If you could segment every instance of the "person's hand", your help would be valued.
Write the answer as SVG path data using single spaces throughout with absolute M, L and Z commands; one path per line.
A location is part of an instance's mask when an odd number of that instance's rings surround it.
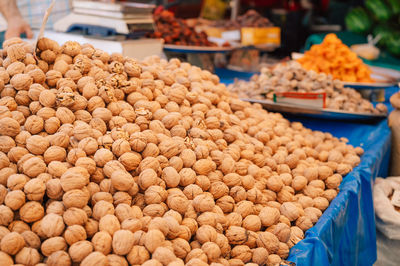
M 5 39 L 8 39 L 14 37 L 20 37 L 21 34 L 25 33 L 27 38 L 29 39 L 33 38 L 33 33 L 31 29 L 29 24 L 22 18 L 21 17 L 17 17 L 9 20 L 7 30 L 5 34 Z

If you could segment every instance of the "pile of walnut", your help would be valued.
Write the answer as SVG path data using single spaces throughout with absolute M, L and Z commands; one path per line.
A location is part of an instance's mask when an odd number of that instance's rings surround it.
M 280 114 L 270 113 L 255 105 L 233 98 L 216 75 L 176 59 L 168 61 L 155 57 L 140 62 L 71 41 L 60 46 L 54 41 L 44 38 L 39 41 L 36 63 L 31 46 L 18 39 L 5 41 L 0 71 L 1 98 L 0 109 L 0 265 L 22 264 L 27 265 L 101 265 L 217 265 L 276 265 L 288 256 L 289 250 L 304 237 L 304 232 L 313 226 L 336 195 L 343 176 L 359 163 L 362 149 L 353 147 L 327 133 L 313 131 L 284 119 Z
M 324 72 L 319 74 L 314 71 L 304 69 L 297 61 L 290 61 L 290 62 L 277 65 L 274 69 L 266 68 L 261 68 L 261 75 L 254 75 L 249 82 L 238 80 L 227 88 L 231 91 L 237 93 L 240 98 L 265 99 L 272 100 L 274 92 L 325 92 L 327 97 L 326 100 L 326 108 L 341 110 L 352 112 L 371 113 L 377 114 L 382 113 L 387 113 L 387 107 L 379 102 L 374 109 L 373 104 L 367 100 L 362 98 L 361 94 L 351 88 L 344 88 L 343 83 L 339 80 L 334 80 L 331 75 L 326 75 Z

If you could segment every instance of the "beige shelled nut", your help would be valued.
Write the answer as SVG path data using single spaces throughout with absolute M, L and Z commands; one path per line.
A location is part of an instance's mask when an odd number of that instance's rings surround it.
M 82 262 L 83 259 L 93 252 L 93 247 L 92 243 L 86 240 L 82 240 L 74 243 L 69 247 L 69 254 L 73 262 Z
M 2 251 L 10 255 L 15 255 L 23 248 L 25 244 L 25 240 L 24 239 L 19 233 L 15 232 L 11 232 L 7 234 L 1 239 L 0 245 L 1 251 Z

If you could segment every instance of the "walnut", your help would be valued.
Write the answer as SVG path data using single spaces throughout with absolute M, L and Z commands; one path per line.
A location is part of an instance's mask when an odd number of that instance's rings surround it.
M 228 213 L 232 212 L 235 206 L 235 202 L 233 198 L 230 196 L 223 196 L 216 201 L 216 205 L 219 206 L 224 213 Z
M 213 242 L 206 242 L 202 245 L 201 249 L 203 250 L 207 257 L 209 261 L 213 261 L 217 259 L 221 256 L 221 251 L 218 245 Z
M 40 249 L 39 248 L 41 244 L 40 239 L 38 235 L 31 231 L 25 231 L 21 233 L 21 236 L 24 238 L 26 246 L 31 247 L 36 249 Z
M 127 256 L 127 258 L 128 262 L 132 265 L 139 264 L 141 264 L 149 260 L 150 258 L 150 256 L 148 252 L 144 246 L 135 245 L 130 251 Z
M 63 124 L 71 124 L 75 121 L 75 117 L 72 111 L 69 109 L 65 107 L 58 107 L 56 112 L 56 116 L 60 121 Z
M 325 183 L 328 189 L 334 189 L 338 188 L 342 180 L 342 176 L 339 174 L 335 174 L 333 175 L 328 177 L 325 181 Z
M 4 117 L 0 119 L 0 134 L 3 135 L 7 136 L 14 137 L 20 133 L 20 125 L 15 119 L 8 117 Z
M 133 152 L 127 152 L 123 154 L 117 159 L 120 161 L 127 171 L 131 171 L 136 169 L 139 165 L 139 164 L 142 159 L 141 155 L 139 153 Z
M 194 163 L 193 168 L 196 172 L 197 174 L 202 175 L 206 175 L 215 170 L 216 169 L 216 165 L 213 161 L 206 159 L 200 159 Z
M 149 230 L 146 235 L 145 237 L 144 244 L 147 249 L 148 250 L 152 253 L 160 246 L 165 239 L 164 235 L 161 231 L 157 230 Z
M 80 121 L 76 121 L 73 130 L 73 136 L 79 141 L 85 138 L 90 137 L 91 137 L 92 133 L 92 129 L 87 123 Z
M 22 220 L 28 223 L 34 222 L 40 220 L 44 215 L 44 209 L 42 205 L 38 202 L 32 201 L 26 203 L 20 208 L 19 213 Z
M 69 56 L 74 57 L 81 53 L 81 46 L 78 42 L 72 41 L 68 41 L 64 43 L 64 44 L 61 48 L 63 53 L 69 55 Z
M 146 169 L 140 173 L 138 181 L 138 185 L 144 190 L 145 190 L 151 186 L 157 184 L 157 173 L 152 169 Z
M 196 175 L 195 171 L 194 171 L 190 168 L 184 168 L 179 171 L 180 178 L 180 182 L 178 183 L 182 186 L 187 186 L 191 184 L 195 183 L 196 179 Z
M 93 247 L 92 243 L 86 240 L 81 240 L 83 241 L 79 241 L 72 244 L 69 249 L 69 254 L 73 262 L 82 262 L 82 260 L 86 257 L 93 251 Z
M 269 207 L 265 207 L 260 211 L 259 215 L 261 222 L 263 226 L 270 226 L 274 224 L 279 220 L 280 216 L 280 211 L 275 208 Z
M 190 149 L 185 149 L 181 151 L 180 155 L 179 155 L 182 160 L 183 164 L 183 167 L 188 168 L 193 166 L 196 161 L 196 156 L 194 152 Z
M 244 243 L 247 239 L 247 233 L 246 229 L 243 228 L 238 226 L 231 226 L 227 229 L 226 233 L 226 237 L 228 238 L 230 244 L 233 245 L 237 245 L 244 244 Z
M 213 207 L 214 209 L 215 203 L 213 197 L 209 194 L 204 193 L 200 195 L 199 195 L 194 198 L 192 203 L 195 210 L 199 212 L 212 211 Z
M 15 232 L 22 233 L 22 232 L 30 230 L 30 229 L 29 225 L 22 221 L 14 221 L 7 227 L 11 230 L 9 231 Z
M 102 167 L 109 161 L 113 160 L 113 156 L 112 152 L 106 149 L 102 148 L 102 149 L 97 150 L 94 155 L 94 159 L 97 165 L 97 166 Z
M 35 265 L 39 263 L 41 259 L 41 255 L 39 253 L 37 249 L 28 247 L 24 247 L 16 254 L 15 258 L 15 262 L 20 264 L 27 265 Z
M 313 225 L 313 223 L 311 219 L 307 216 L 300 216 L 296 221 L 296 226 L 297 226 L 304 231 L 306 231 L 312 227 Z
M 348 164 L 340 163 L 342 164 L 339 164 L 336 170 L 337 173 L 343 176 L 344 176 L 350 172 L 352 171 L 352 166 Z
M 16 61 L 7 66 L 6 70 L 7 72 L 10 76 L 14 76 L 14 75 L 23 73 L 25 69 L 25 64 L 21 62 L 17 61 Z
M 32 77 L 34 84 L 31 85 L 31 87 L 35 84 L 42 84 L 44 83 L 46 79 L 46 75 L 45 74 L 40 68 L 36 68 L 29 71 L 26 73 L 28 74 Z M 26 68 L 25 70 L 26 72 L 28 68 Z
M 168 265 L 176 259 L 176 257 L 172 250 L 169 249 L 165 247 L 158 247 L 154 252 L 152 255 L 152 258 L 155 259 L 160 262 L 164 265 Z
M 292 221 L 296 220 L 299 216 L 299 212 L 297 208 L 293 203 L 289 202 L 285 202 L 281 205 L 280 210 L 281 214 L 285 216 L 291 221 Z
M 21 208 L 25 203 L 25 195 L 23 191 L 19 190 L 15 190 L 7 193 L 6 197 L 5 195 L 4 203 L 5 205 L 13 210 L 17 210 Z
M 89 197 L 90 196 L 88 192 L 87 194 L 88 191 L 85 192 L 85 191 L 78 189 L 74 189 L 66 192 L 63 196 L 63 204 L 68 208 L 73 207 L 82 208 L 88 203 Z
M 319 175 L 319 169 L 316 167 L 309 167 L 311 168 L 306 168 L 304 171 L 304 176 L 308 179 L 306 180 L 311 181 L 317 179 Z
M 61 51 L 61 49 L 59 45 L 56 41 L 49 39 L 45 37 L 39 39 L 37 45 L 38 48 L 42 51 L 49 50 L 53 51 L 57 53 Z
M 81 265 L 84 266 L 94 266 L 98 265 L 100 266 L 104 266 L 108 265 L 108 261 L 106 256 L 99 252 L 92 252 L 82 260 Z
M 114 233 L 120 229 L 120 224 L 116 216 L 109 214 L 108 214 L 104 216 L 99 220 L 99 230 L 102 231 L 108 232 L 112 237 Z
M 54 252 L 61 250 L 65 250 L 67 249 L 67 245 L 64 238 L 62 237 L 51 237 L 53 238 L 49 238 L 43 242 L 42 241 L 41 250 L 43 255 L 48 256 L 49 256 Z
M 122 191 L 127 191 L 132 187 L 134 183 L 134 179 L 133 178 L 128 172 L 121 170 L 117 170 L 112 173 L 111 178 L 112 184 L 115 189 Z
M 28 74 L 24 74 L 20 73 L 22 74 L 16 74 L 11 78 L 10 83 L 16 90 L 25 90 L 27 91 L 31 85 L 32 85 L 33 81 L 32 77 Z
M 256 232 L 260 230 L 261 228 L 261 220 L 258 216 L 254 215 L 247 215 L 243 220 L 242 225 L 245 229 L 250 230 Z
M 45 138 L 39 135 L 33 135 L 27 139 L 26 146 L 27 149 L 32 153 L 36 155 L 40 155 L 44 153 L 50 145 L 48 140 Z
M 258 235 L 257 241 L 257 245 L 258 247 L 262 247 L 267 249 L 269 253 L 275 253 L 278 251 L 279 247 L 279 239 L 273 234 L 269 232 L 259 232 Z
M 329 205 L 329 201 L 325 198 L 321 197 L 317 197 L 313 199 L 314 203 L 314 207 L 315 207 L 321 210 L 322 211 L 324 211 Z
M 67 252 L 66 252 L 63 250 L 59 250 L 54 252 L 48 257 L 46 264 L 52 266 L 56 266 L 61 265 L 66 266 L 71 265 L 71 259 Z
M 284 184 L 282 180 L 277 176 L 271 176 L 267 181 L 267 185 L 268 189 L 269 189 L 275 192 L 279 192 L 282 188 Z
M 99 231 L 93 236 L 91 241 L 93 245 L 95 251 L 101 252 L 102 254 L 106 255 L 110 253 L 111 252 L 112 244 L 112 238 L 109 233 L 108 233 L 104 231 Z
M 43 218 L 41 222 L 41 229 L 47 237 L 51 237 L 60 236 L 64 231 L 65 226 L 64 224 L 63 217 L 59 215 L 52 213 L 50 213 L 43 217 Z
M 71 245 L 79 241 L 85 240 L 87 237 L 87 235 L 84 227 L 80 225 L 72 225 L 68 227 L 67 228 L 64 233 L 64 237 L 68 245 Z
M 19 233 L 15 232 L 11 232 L 7 234 L 1 239 L 0 245 L 1 251 L 2 251 L 10 255 L 15 255 L 23 248 L 25 244 L 25 240 L 24 239 Z
M 122 266 L 128 266 L 128 263 L 125 257 L 116 255 L 114 254 L 111 254 L 107 255 L 108 264 L 111 266 L 117 266 L 121 265 Z
M 291 228 L 291 232 L 289 242 L 287 243 L 291 244 L 288 246 L 292 246 L 296 244 L 304 238 L 304 234 L 302 230 L 298 227 L 296 226 L 292 226 Z
M 63 217 L 65 224 L 69 226 L 77 224 L 80 225 L 84 225 L 88 220 L 88 218 L 86 212 L 83 210 L 78 208 L 72 207 L 73 208 L 69 208 L 63 213 Z
M 269 254 L 267 249 L 262 247 L 258 247 L 258 248 L 253 249 L 252 260 L 253 262 L 258 264 L 259 265 L 263 265 L 267 264 L 268 254 L 269 256 Z
M 318 176 L 320 180 L 324 180 L 328 177 L 334 174 L 333 173 L 333 172 L 331 168 L 327 166 L 319 166 L 318 169 Z
M 178 173 L 176 169 L 172 167 L 165 167 L 163 170 L 162 174 L 162 178 L 165 182 L 168 187 L 173 188 L 171 187 L 176 187 L 179 185 L 181 177 Z
M 252 253 L 249 247 L 245 245 L 240 245 L 236 246 L 232 249 L 231 254 L 232 258 L 236 259 L 240 259 L 243 263 L 245 263 L 249 262 L 252 258 Z
M 337 195 L 337 191 L 334 189 L 328 189 L 324 191 L 322 196 L 328 200 L 330 203 Z

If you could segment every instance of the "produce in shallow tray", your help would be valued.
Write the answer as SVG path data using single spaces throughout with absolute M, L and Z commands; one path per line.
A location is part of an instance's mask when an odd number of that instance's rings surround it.
M 261 15 L 256 11 L 252 9 L 248 10 L 244 15 L 238 16 L 236 20 L 224 20 L 216 21 L 213 25 L 217 27 L 220 27 L 228 29 L 239 29 L 242 27 L 270 27 L 274 25 L 266 18 Z
M 229 85 L 228 89 L 237 94 L 240 98 L 263 99 L 273 100 L 274 93 L 279 92 L 309 92 L 326 93 L 326 108 L 355 112 L 368 113 L 387 113 L 386 105 L 379 103 L 375 109 L 371 102 L 362 98 L 361 94 L 352 88 L 344 88 L 341 80 L 333 79 L 331 75 L 327 75 L 324 73 L 317 73 L 311 70 L 307 71 L 297 61 L 292 61 L 278 65 L 273 69 L 262 67 L 260 75 L 254 75 L 249 82 L 242 80 L 236 80 L 234 84 Z
M 184 45 L 201 46 L 216 46 L 216 44 L 209 42 L 207 38 L 207 34 L 204 32 L 197 33 L 193 27 L 188 26 L 186 22 L 182 19 L 176 18 L 172 12 L 166 10 L 162 10 L 159 14 L 155 14 L 154 18 L 156 26 L 154 33 L 150 34 L 149 37 L 156 38 L 163 38 L 166 44 Z
M 166 60 L 153 56 L 141 62 L 116 54 L 109 54 L 90 45 L 69 41 L 61 46 L 46 37 L 38 41 L 38 62 L 32 56 L 32 46 L 16 38 L 5 41 L 0 71 L 0 265 L 25 264 L 69 265 L 73 264 L 90 265 L 219 265 L 276 265 L 288 256 L 289 250 L 304 237 L 304 232 L 313 226 L 336 195 L 343 177 L 359 164 L 362 151 L 329 134 L 304 128 L 301 123 L 289 122 L 279 114 L 266 112 L 260 106 L 241 101 L 229 93 L 216 75 L 176 59 Z
M 301 63 L 304 68 L 318 72 L 322 72 L 327 74 L 331 74 L 335 79 L 339 79 L 343 81 L 354 82 L 373 82 L 371 75 L 371 71 L 354 52 L 340 40 L 335 34 L 331 33 L 326 35 L 322 43 L 313 45 L 309 51 L 305 52 L 304 56 L 296 61 Z

